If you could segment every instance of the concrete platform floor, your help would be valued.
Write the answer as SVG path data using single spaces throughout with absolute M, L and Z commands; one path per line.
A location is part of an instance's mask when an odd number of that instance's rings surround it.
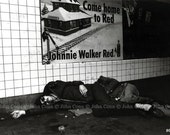
M 0 123 L 0 135 L 61 135 L 61 134 L 58 129 L 59 126 L 63 125 L 65 128 L 65 135 L 169 135 L 168 131 L 170 131 L 170 118 L 161 118 L 163 119 L 156 118 L 149 116 L 122 116 L 118 117 L 100 118 L 95 117 L 91 114 L 82 115 L 78 117 L 75 117 L 71 112 L 65 111 L 59 111 L 57 112 L 51 112 L 44 114 L 26 117 L 14 120 L 5 114 L 0 114 L 1 118 Z

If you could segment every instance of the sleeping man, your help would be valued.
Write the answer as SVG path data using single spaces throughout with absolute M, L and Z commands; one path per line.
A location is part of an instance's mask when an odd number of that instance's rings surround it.
M 109 95 L 106 90 L 104 86 L 98 81 L 92 84 L 84 84 L 83 82 L 79 81 L 68 82 L 60 81 L 52 81 L 54 82 L 50 82 L 45 86 L 43 94 L 40 98 L 39 100 L 41 105 L 46 105 L 62 103 L 71 105 L 76 104 L 80 104 L 85 105 L 85 104 L 91 107 L 94 116 L 99 117 L 117 116 L 120 115 L 133 115 L 138 114 L 138 111 L 141 110 L 150 114 L 157 117 L 163 117 L 164 113 L 160 110 L 156 108 L 154 108 L 151 104 L 147 103 L 131 103 L 123 102 L 117 99 L 110 96 Z M 40 108 L 38 109 L 18 110 L 13 111 L 11 114 L 14 119 L 18 118 L 24 115 L 30 115 L 39 113 L 45 110 Z M 121 85 L 117 82 L 115 87 L 115 82 L 113 86 L 112 84 L 112 88 L 120 86 Z M 54 108 L 55 110 L 60 109 L 58 108 Z

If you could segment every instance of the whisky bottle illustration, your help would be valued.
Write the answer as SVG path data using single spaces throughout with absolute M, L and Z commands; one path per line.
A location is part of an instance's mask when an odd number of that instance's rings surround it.
M 121 56 L 121 52 L 120 49 L 121 49 L 120 45 L 120 41 L 118 39 L 117 48 L 117 57 L 120 57 Z

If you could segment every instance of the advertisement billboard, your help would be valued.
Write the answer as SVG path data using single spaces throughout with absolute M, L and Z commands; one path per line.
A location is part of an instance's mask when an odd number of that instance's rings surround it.
M 41 17 L 42 39 L 42 56 L 43 64 L 58 63 L 78 62 L 93 61 L 116 60 L 123 59 L 123 55 L 122 51 L 123 47 L 122 9 L 122 4 L 121 0 L 89 0 L 91 1 L 83 0 L 41 0 Z

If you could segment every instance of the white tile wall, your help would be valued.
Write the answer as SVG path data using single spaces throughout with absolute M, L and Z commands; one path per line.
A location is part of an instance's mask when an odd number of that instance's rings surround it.
M 42 92 L 44 87 L 47 82 L 54 80 L 61 80 L 66 81 L 81 80 L 86 83 L 93 83 L 101 75 L 118 79 L 120 81 L 134 80 L 139 79 L 160 76 L 170 74 L 170 58 L 160 58 L 140 59 L 116 61 L 106 61 L 79 63 L 56 64 L 46 65 L 42 65 L 41 60 L 41 48 L 40 25 L 40 7 L 39 0 L 0 0 L 0 98 L 29 94 Z

